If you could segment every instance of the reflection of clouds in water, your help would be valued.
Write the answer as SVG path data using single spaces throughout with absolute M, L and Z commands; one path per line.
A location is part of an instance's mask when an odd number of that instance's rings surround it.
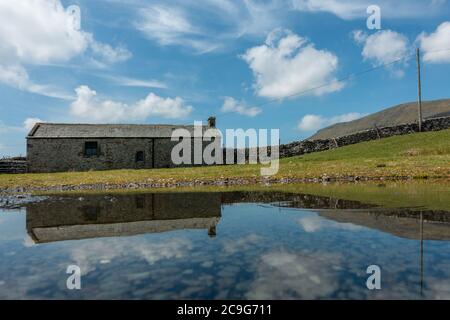
M 138 238 L 132 239 L 123 239 L 105 239 L 86 242 L 76 247 L 72 250 L 71 257 L 74 262 L 80 267 L 83 275 L 85 275 L 95 270 L 97 265 L 108 261 L 109 264 L 112 260 L 121 256 L 135 256 L 145 260 L 150 266 L 161 260 L 167 259 L 180 258 L 184 257 L 187 251 L 192 250 L 192 245 L 189 240 L 178 238 L 172 238 L 163 242 L 141 242 Z
M 28 248 L 36 246 L 36 245 L 33 239 L 27 234 L 24 237 L 23 242 L 23 246 Z
M 246 297 L 251 300 L 286 299 L 315 299 L 329 296 L 338 289 L 338 278 L 336 273 L 330 264 L 337 260 L 337 256 L 330 254 L 321 253 L 319 257 L 311 256 L 302 256 L 294 253 L 284 252 L 271 252 L 262 256 L 256 272 L 256 278 L 247 291 Z M 323 259 L 330 261 L 329 263 L 323 261 Z
M 427 287 L 428 287 L 425 291 L 428 297 L 432 299 L 445 300 L 449 300 L 450 298 L 450 284 L 447 280 L 447 282 L 443 282 L 442 280 L 438 279 L 427 280 Z
M 219 237 L 210 246 L 206 246 L 202 243 L 195 243 L 194 248 L 189 255 L 189 266 L 195 266 L 193 275 L 185 276 L 177 282 L 180 288 L 177 292 L 168 293 L 162 298 L 167 299 L 239 299 L 244 298 L 244 294 L 251 281 L 249 274 L 253 274 L 255 266 L 254 262 L 259 258 L 262 253 L 273 245 L 265 239 L 266 238 L 254 233 L 237 236 L 235 233 L 231 236 Z M 172 274 L 166 273 L 157 279 L 159 283 L 171 283 L 175 282 Z M 180 269 L 179 273 L 184 272 Z
M 17 240 L 22 241 L 25 228 L 25 215 L 23 210 L 0 210 L 0 219 L 3 223 L 0 223 L 0 241 L 13 241 Z
M 312 233 L 326 229 L 336 229 L 352 231 L 359 231 L 365 228 L 349 223 L 341 223 L 325 219 L 316 215 L 314 216 L 309 216 L 303 217 L 298 219 L 298 222 L 305 232 Z
M 192 245 L 191 242 L 185 239 L 177 238 L 172 238 L 167 241 L 159 243 L 140 243 L 132 250 L 142 257 L 151 265 L 163 259 L 182 258 L 185 256 L 186 252 L 192 249 Z
M 107 239 L 103 240 L 98 240 L 80 243 L 80 245 L 76 245 L 72 250 L 71 254 L 71 258 L 75 264 L 79 266 L 83 276 L 95 270 L 97 264 L 99 264 L 101 260 L 111 260 L 123 254 L 122 248 L 125 243 L 119 241 L 115 241 L 111 239 Z
M 206 268 L 206 269 L 210 268 L 214 265 L 214 261 L 206 261 L 202 263 L 201 262 L 201 267 Z
M 264 238 L 256 234 L 250 234 L 250 235 L 243 237 L 235 239 L 231 239 L 226 242 L 223 243 L 224 251 L 229 254 L 232 254 L 240 251 L 244 251 L 250 247 L 255 245 L 262 241 L 263 239 Z
M 256 223 L 256 218 L 242 218 L 247 207 L 242 207 L 236 214 L 239 218 L 227 220 L 228 214 L 224 214 L 223 218 L 227 223 L 215 239 L 210 239 L 203 233 L 195 231 L 185 231 L 120 238 L 108 238 L 61 242 L 26 248 L 25 225 L 23 217 L 5 216 L 5 223 L 0 231 L 8 232 L 7 243 L 0 242 L 0 254 L 6 255 L 15 250 L 15 255 L 3 260 L 0 266 L 0 280 L 5 282 L 0 289 L 0 298 L 85 298 L 108 299 L 126 298 L 135 299 L 265 299 L 296 298 L 367 299 L 420 298 L 419 242 L 398 238 L 375 230 L 331 221 L 309 212 L 290 216 L 280 216 L 277 210 L 267 223 Z M 425 246 L 425 298 L 450 298 L 450 287 L 444 281 L 450 278 L 448 243 L 427 242 Z M 75 297 L 73 292 L 67 292 L 65 285 L 66 277 L 65 268 L 70 264 L 80 264 L 83 272 L 83 290 Z M 382 290 L 377 292 L 367 290 L 365 283 L 367 278 L 366 269 L 371 263 L 382 266 Z M 340 232 L 346 230 L 362 230 L 358 232 Z M 16 231 L 15 224 L 23 229 Z

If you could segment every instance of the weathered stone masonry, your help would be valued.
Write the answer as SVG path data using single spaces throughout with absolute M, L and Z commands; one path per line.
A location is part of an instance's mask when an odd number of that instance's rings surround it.
M 14 158 L 10 158 L 0 159 L 0 174 L 4 173 L 8 173 L 12 174 L 17 173 L 26 173 L 27 171 L 27 162 L 25 158 L 20 157 L 16 157 Z
M 122 169 L 137 169 L 168 168 L 175 167 L 171 158 L 172 149 L 179 141 L 171 141 L 172 132 L 177 129 L 186 129 L 192 136 L 191 140 L 192 146 L 197 139 L 204 148 L 210 142 L 202 142 L 202 138 L 194 137 L 194 126 L 146 125 L 96 125 L 66 124 L 48 124 L 42 123 L 36 125 L 27 137 L 27 151 L 28 171 L 33 173 Z M 202 126 L 204 133 L 211 126 Z M 192 164 L 195 156 L 192 152 Z

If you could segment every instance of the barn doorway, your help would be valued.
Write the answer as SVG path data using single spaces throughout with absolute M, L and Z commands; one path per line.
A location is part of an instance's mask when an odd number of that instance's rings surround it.
M 144 162 L 145 158 L 144 153 L 143 151 L 139 151 L 137 152 L 136 153 L 135 158 L 135 162 L 138 163 Z

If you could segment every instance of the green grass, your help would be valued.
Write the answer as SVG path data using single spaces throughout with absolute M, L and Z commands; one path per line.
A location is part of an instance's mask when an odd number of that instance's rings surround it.
M 450 130 L 415 134 L 388 138 L 376 141 L 367 142 L 328 151 L 290 158 L 282 159 L 280 163 L 280 170 L 274 178 L 317 178 L 325 175 L 337 179 L 353 176 L 372 178 L 397 178 L 406 177 L 418 179 L 423 178 L 450 179 Z M 260 179 L 260 165 L 234 165 L 230 166 L 218 166 L 189 168 L 142 170 L 124 170 L 89 172 L 75 172 L 42 174 L 0 175 L 0 189 L 19 187 L 27 188 L 42 187 L 51 187 L 65 185 L 98 184 L 151 183 L 170 183 L 201 180 L 208 181 L 227 178 L 232 179 L 246 179 L 251 181 Z

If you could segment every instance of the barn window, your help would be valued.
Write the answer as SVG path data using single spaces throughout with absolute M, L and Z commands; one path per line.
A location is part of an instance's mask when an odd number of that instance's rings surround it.
M 135 160 L 137 162 L 144 162 L 144 153 L 143 151 L 139 151 L 136 153 Z
M 85 156 L 96 156 L 99 154 L 98 149 L 98 142 L 85 142 Z
M 101 212 L 101 208 L 100 207 L 90 206 L 85 206 L 81 208 L 83 214 L 83 218 L 87 221 L 97 221 L 99 216 Z
M 135 200 L 136 200 L 136 208 L 139 209 L 144 209 L 145 203 L 145 197 L 143 196 L 137 196 Z

